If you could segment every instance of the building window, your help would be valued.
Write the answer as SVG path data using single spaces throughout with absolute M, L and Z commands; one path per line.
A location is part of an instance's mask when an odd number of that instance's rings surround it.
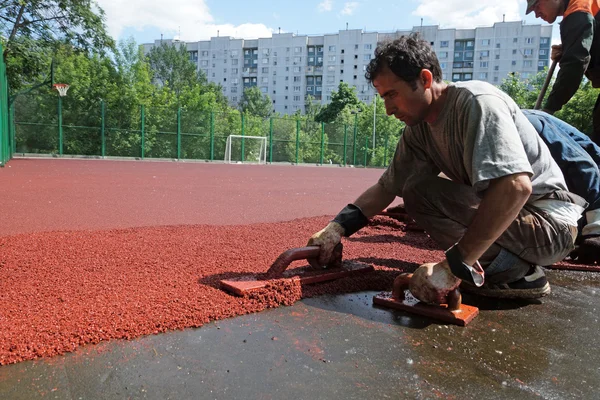
M 488 73 L 486 72 L 484 72 L 479 74 L 479 79 L 483 80 L 487 80 L 488 78 Z
M 540 57 L 541 56 L 543 56 L 547 55 L 547 50 L 543 49 L 542 48 L 539 52 Z
M 261 73 L 267 73 L 269 72 L 269 68 L 267 67 L 262 67 L 261 71 L 263 72 Z
M 489 51 L 485 50 L 487 51 L 481 51 L 480 53 L 480 57 L 489 57 Z
M 517 50 L 515 49 L 513 49 L 512 52 L 513 55 L 517 54 Z
M 471 80 L 472 78 L 472 74 L 468 73 L 465 73 L 464 75 L 464 79 L 467 80 Z
M 372 48 L 372 44 L 365 44 L 364 47 L 365 50 L 371 50 Z
M 480 63 L 480 68 L 488 68 L 489 66 L 489 62 L 487 61 L 483 61 L 481 62 Z
M 549 43 L 549 39 L 547 38 L 541 38 L 540 41 L 541 44 L 547 44 Z
M 533 54 L 533 49 L 529 48 L 528 49 L 524 49 L 524 55 L 529 56 Z
M 267 58 L 263 58 L 262 61 L 263 64 L 267 64 L 269 63 L 269 59 Z
M 518 38 L 513 38 L 513 43 L 518 43 Z
M 448 57 L 448 52 L 446 51 L 442 52 L 439 53 L 439 58 L 444 59 Z
M 301 53 L 302 51 L 302 47 L 295 47 L 294 50 L 295 53 Z
M 448 47 L 449 45 L 449 41 L 440 41 L 440 47 Z
M 532 37 L 529 37 L 525 38 L 525 43 L 528 44 L 533 44 L 534 42 L 534 38 Z
M 294 67 L 293 72 L 296 73 L 300 73 L 301 71 L 301 67 L 297 66 L 298 67 Z
M 490 39 L 483 39 L 482 38 L 481 43 L 483 46 L 487 46 L 490 45 Z
M 512 66 L 515 66 L 516 65 L 516 61 L 514 59 L 511 63 Z
M 452 80 L 460 80 L 461 76 L 460 74 L 453 74 L 452 78 L 454 79 Z
M 546 62 L 544 61 L 539 61 L 538 64 L 539 67 L 544 67 L 546 66 Z
M 201 56 L 206 57 L 210 56 L 209 55 L 209 52 L 207 51 L 202 51 L 201 54 Z
M 336 50 L 336 46 L 334 45 L 332 45 L 328 47 L 328 50 L 331 52 L 335 52 Z
M 299 86 L 294 86 L 294 92 L 299 92 L 301 91 L 301 87 Z
M 336 61 L 336 57 L 335 55 L 331 55 L 328 57 L 328 61 L 330 62 L 334 62 Z
M 440 62 L 440 67 L 441 69 L 445 69 L 447 67 L 447 63 L 443 62 L 441 64 Z
M 532 66 L 532 60 L 524 60 L 523 63 L 523 67 L 526 68 L 531 68 Z

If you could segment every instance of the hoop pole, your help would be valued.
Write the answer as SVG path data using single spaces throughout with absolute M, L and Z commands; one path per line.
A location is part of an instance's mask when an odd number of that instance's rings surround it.
M 58 106 L 57 110 L 58 118 L 58 124 L 59 144 L 59 155 L 63 155 L 63 131 L 62 110 L 62 96 L 58 95 Z

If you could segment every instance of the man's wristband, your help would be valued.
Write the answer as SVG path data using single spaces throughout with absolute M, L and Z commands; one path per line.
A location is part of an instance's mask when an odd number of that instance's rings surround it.
M 353 204 L 348 204 L 345 208 L 341 210 L 338 214 L 332 221 L 338 223 L 345 229 L 344 236 L 348 237 L 364 227 L 369 224 L 369 219 L 362 213 L 361 209 Z
M 449 248 L 445 253 L 451 272 L 458 278 L 468 282 L 478 287 L 482 286 L 484 282 L 484 271 L 477 260 L 473 266 L 471 266 L 465 263 L 456 244 Z

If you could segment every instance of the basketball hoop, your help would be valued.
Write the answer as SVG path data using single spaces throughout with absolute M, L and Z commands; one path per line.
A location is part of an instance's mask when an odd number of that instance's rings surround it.
M 53 88 L 57 90 L 59 94 L 59 96 L 64 97 L 67 95 L 67 92 L 70 86 L 71 85 L 66 84 L 62 84 L 58 83 L 60 84 L 55 84 L 54 83 Z

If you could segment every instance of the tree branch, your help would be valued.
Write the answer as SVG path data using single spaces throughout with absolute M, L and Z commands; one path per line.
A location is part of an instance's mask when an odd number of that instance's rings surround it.
M 19 28 L 21 27 L 20 22 L 21 19 L 25 10 L 26 6 L 25 4 L 22 4 L 16 19 L 11 33 L 9 36 L 7 43 L 10 43 L 14 38 Z

